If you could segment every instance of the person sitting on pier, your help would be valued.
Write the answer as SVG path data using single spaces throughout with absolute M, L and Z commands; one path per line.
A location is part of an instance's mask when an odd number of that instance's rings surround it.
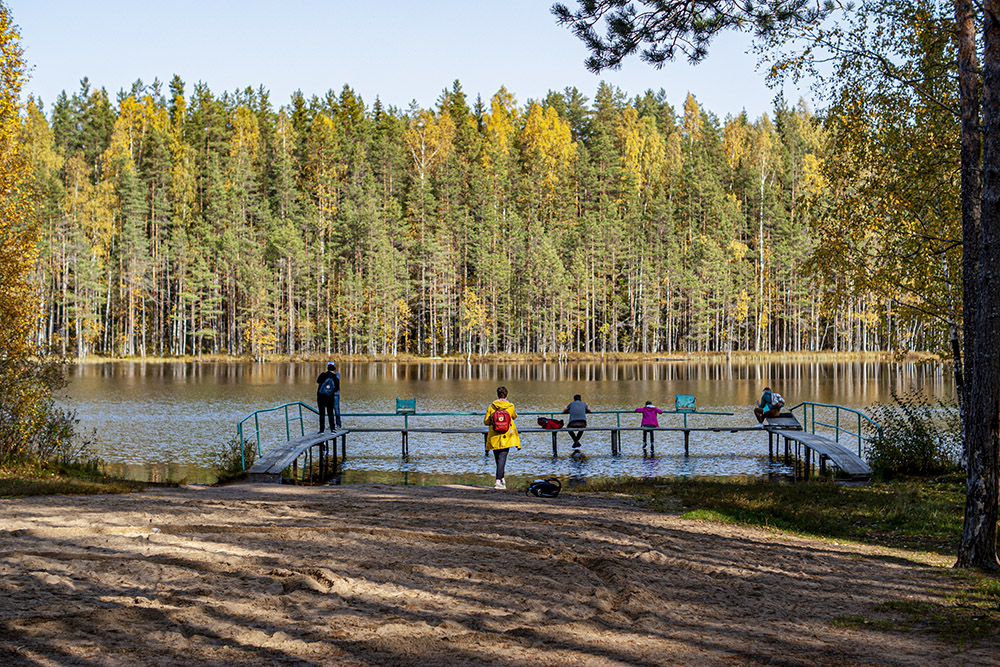
M 488 408 L 483 424 L 489 427 L 485 450 L 493 452 L 496 464 L 496 480 L 493 488 L 501 490 L 506 489 L 505 478 L 505 464 L 510 447 L 516 447 L 520 450 L 521 444 L 515 421 L 517 416 L 515 407 L 507 400 L 508 392 L 505 387 L 501 386 L 497 388 L 497 400 L 493 401 Z
M 566 428 L 586 428 L 587 425 L 586 414 L 591 412 L 588 406 L 581 399 L 581 395 L 576 394 L 573 401 L 564 409 L 563 413 L 569 415 L 569 420 Z M 580 448 L 583 431 L 568 431 L 573 441 L 573 448 Z
M 650 429 L 658 428 L 658 422 L 657 415 L 664 412 L 647 400 L 644 407 L 635 409 L 635 412 L 642 413 L 641 427 L 643 428 L 643 449 L 645 453 L 647 445 L 647 435 L 650 444 L 655 448 L 654 441 L 655 431 Z
M 340 394 L 340 375 L 337 371 L 334 362 L 329 362 L 326 371 L 317 378 L 318 389 L 317 394 L 317 401 L 319 413 L 319 433 L 324 432 L 324 417 L 328 417 L 330 431 L 341 428 L 341 419 L 339 402 Z
M 771 387 L 765 387 L 762 394 L 758 406 L 754 408 L 754 413 L 759 424 L 762 424 L 765 418 L 774 418 L 780 416 L 780 407 L 785 403 L 778 394 L 772 392 Z

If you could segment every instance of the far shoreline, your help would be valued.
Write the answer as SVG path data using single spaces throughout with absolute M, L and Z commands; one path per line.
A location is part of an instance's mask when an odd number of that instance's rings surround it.
M 831 351 L 767 352 L 740 351 L 728 354 L 723 352 L 679 353 L 617 353 L 515 354 L 498 353 L 468 357 L 464 354 L 432 357 L 409 354 L 391 355 L 275 355 L 259 359 L 249 356 L 220 354 L 209 355 L 109 357 L 91 355 L 84 358 L 49 356 L 48 360 L 71 365 L 93 365 L 113 363 L 192 363 L 215 364 L 240 363 L 285 363 L 322 364 L 332 359 L 339 363 L 469 364 L 546 363 L 763 363 L 785 362 L 806 363 L 835 363 L 860 362 L 942 364 L 948 367 L 949 361 L 935 354 L 926 352 L 847 352 Z

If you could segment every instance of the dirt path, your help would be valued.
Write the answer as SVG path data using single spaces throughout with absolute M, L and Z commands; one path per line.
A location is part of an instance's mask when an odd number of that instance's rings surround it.
M 879 604 L 892 600 L 941 600 L 953 582 L 940 563 L 920 564 L 899 554 L 681 518 L 644 510 L 625 499 L 566 494 L 555 500 L 530 499 L 519 493 L 466 488 L 361 486 L 310 488 L 238 485 L 225 488 L 180 488 L 120 496 L 48 497 L 0 500 L 0 663 L 33 665 L 350 664 L 412 664 L 679 665 L 683 664 L 876 665 L 998 665 L 1000 639 L 962 648 L 916 631 L 847 629 L 833 619 L 872 616 Z

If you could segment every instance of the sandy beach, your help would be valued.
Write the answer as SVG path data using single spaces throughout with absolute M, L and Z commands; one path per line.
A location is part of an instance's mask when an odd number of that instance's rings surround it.
M 943 558 L 801 538 L 773 531 L 724 525 L 651 511 L 624 497 L 566 493 L 556 499 L 527 498 L 522 492 L 462 487 L 343 486 L 314 488 L 239 484 L 221 488 L 187 486 L 128 495 L 38 497 L 0 500 L 0 663 L 7 665 L 189 665 L 193 664 L 414 665 L 542 664 L 547 665 L 986 665 L 1000 662 L 1000 637 L 961 647 L 919 630 L 845 627 L 844 618 L 883 618 L 879 605 L 898 600 L 944 601 L 957 584 Z

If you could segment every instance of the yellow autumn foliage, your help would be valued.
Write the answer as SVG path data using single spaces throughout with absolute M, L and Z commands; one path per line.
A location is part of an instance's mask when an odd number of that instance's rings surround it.
M 621 157 L 626 190 L 638 196 L 643 196 L 649 188 L 662 181 L 664 167 L 667 155 L 667 147 L 656 125 L 655 119 L 649 116 L 639 118 L 637 110 L 629 106 L 622 112 L 620 121 L 616 130 Z
M 436 114 L 432 111 L 420 109 L 411 115 L 404 139 L 413 162 L 414 170 L 422 183 L 446 157 L 451 153 L 456 130 L 452 117 L 447 113 Z
M 526 170 L 537 179 L 546 199 L 551 200 L 557 196 L 558 189 L 571 175 L 570 171 L 576 150 L 569 123 L 560 118 L 556 110 L 551 107 L 542 108 L 538 103 L 532 103 L 528 110 L 522 135 L 524 152 L 528 158 L 526 162 Z
M 37 299 L 32 298 L 29 274 L 37 256 L 36 233 L 29 190 L 29 164 L 21 139 L 21 113 L 20 90 L 26 78 L 26 69 L 21 45 L 9 9 L 0 3 L 0 194 L 0 308 L 0 356 L 4 359 L 26 355 L 30 349 L 29 332 L 34 322 Z
M 701 110 L 695 98 L 689 93 L 685 99 L 683 115 L 681 121 L 681 131 L 684 137 L 689 143 L 696 143 L 701 136 L 703 121 L 701 114 Z
M 483 153 L 483 163 L 488 171 L 492 171 L 500 167 L 501 163 L 510 155 L 513 144 L 513 139 L 518 118 L 517 103 L 513 95 L 507 91 L 505 87 L 501 88 L 491 99 L 490 113 L 485 117 L 485 137 L 486 149 Z

